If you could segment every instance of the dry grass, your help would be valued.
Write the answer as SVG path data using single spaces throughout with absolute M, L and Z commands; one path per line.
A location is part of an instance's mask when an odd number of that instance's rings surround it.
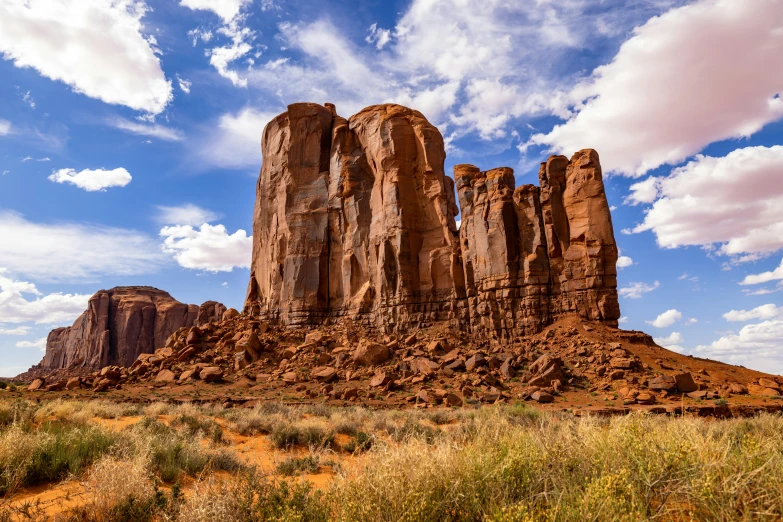
M 149 416 L 120 435 L 89 473 L 94 495 L 91 520 L 120 520 L 124 515 L 155 520 L 235 520 L 454 521 L 713 520 L 781 520 L 783 516 L 783 419 L 779 414 L 723 421 L 636 414 L 612 419 L 577 418 L 564 414 L 545 414 L 522 405 L 433 412 L 388 412 L 363 409 L 295 408 L 267 405 L 248 410 L 153 404 L 140 413 L 170 415 L 174 421 L 169 427 Z M 220 454 L 232 463 L 230 448 L 211 446 L 208 433 L 216 417 L 226 420 L 229 431 L 266 434 L 282 448 L 294 445 L 362 455 L 361 459 L 345 460 L 332 484 L 316 492 L 300 479 L 288 482 L 261 475 L 255 470 L 237 467 L 232 474 L 217 476 L 208 470 L 232 467 L 220 461 Z M 0 423 L 0 464 L 40 447 L 52 435 L 30 420 Z M 167 473 L 168 461 L 172 468 L 198 477 L 194 490 L 183 500 L 163 499 L 153 486 Z M 68 409 L 67 403 L 45 407 L 15 406 L 18 418 L 61 418 L 57 412 Z M 315 458 L 293 456 L 282 462 L 281 474 L 309 473 L 317 466 Z M 342 450 L 333 444 L 335 432 L 353 437 Z M 203 437 L 202 444 L 186 445 L 185 434 Z M 127 483 L 113 482 L 110 476 L 131 476 Z M 93 411 L 112 411 L 111 407 L 92 405 Z M 11 407 L 0 406 L 0 420 Z

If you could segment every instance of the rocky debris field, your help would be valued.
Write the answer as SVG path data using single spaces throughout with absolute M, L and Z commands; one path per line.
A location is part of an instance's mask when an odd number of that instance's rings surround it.
M 689 405 L 708 404 L 726 406 L 729 399 L 738 405 L 771 401 L 781 396 L 782 378 L 710 361 L 682 356 L 657 346 L 647 334 L 620 330 L 574 318 L 562 320 L 537 335 L 521 338 L 519 343 L 495 349 L 456 330 L 442 327 L 423 329 L 403 336 L 375 334 L 349 322 L 313 329 L 279 327 L 243 316 L 231 308 L 217 321 L 176 330 L 156 353 L 140 355 L 130 367 L 108 366 L 97 371 L 71 375 L 62 370 L 32 381 L 28 391 L 79 391 L 108 392 L 152 389 L 173 396 L 194 390 L 225 388 L 227 396 L 269 400 L 362 403 L 385 407 L 462 406 L 514 401 L 529 401 L 547 407 L 576 408 L 635 407 L 648 406 L 661 413 Z

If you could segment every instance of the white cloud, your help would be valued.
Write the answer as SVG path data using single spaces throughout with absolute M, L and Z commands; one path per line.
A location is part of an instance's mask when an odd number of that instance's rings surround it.
M 35 109 L 36 105 L 36 104 L 32 96 L 30 91 L 28 91 L 24 93 L 23 92 L 22 97 L 23 101 L 31 107 L 29 108 Z
M 367 105 L 385 102 L 409 104 L 421 111 L 435 124 L 452 126 L 462 135 L 474 131 L 488 139 L 510 135 L 509 126 L 516 117 L 555 113 L 566 117 L 568 101 L 564 88 L 577 82 L 576 74 L 564 74 L 560 63 L 574 59 L 581 46 L 595 48 L 624 33 L 634 25 L 682 0 L 641 0 L 630 4 L 616 0 L 600 2 L 538 0 L 534 2 L 509 2 L 505 0 L 413 0 L 400 17 L 380 51 L 356 45 L 348 37 L 352 32 L 323 19 L 308 23 L 282 23 L 278 37 L 284 49 L 294 54 L 288 62 L 277 63 L 273 74 L 269 72 L 269 65 L 247 72 L 248 86 L 262 90 L 283 104 L 306 100 L 334 102 L 341 115 L 349 116 Z M 369 38 L 377 46 L 387 39 L 376 24 Z
M 27 156 L 23 158 L 22 157 L 21 162 L 25 163 L 33 160 L 34 158 L 30 156 Z
M 740 284 L 743 285 L 752 285 L 765 283 L 776 280 L 783 280 L 783 260 L 782 258 L 781 263 L 778 267 L 771 271 L 764 272 L 759 274 L 753 274 L 746 276 Z
M 141 20 L 149 8 L 141 0 L 37 0 L 33 2 L 22 0 L 7 0 L 0 5 L 0 51 L 18 67 L 32 67 L 45 77 L 68 84 L 77 92 L 110 104 L 117 104 L 153 114 L 161 113 L 172 98 L 172 83 L 166 79 L 152 46 L 142 33 L 143 27 Z
M 47 338 L 43 337 L 38 339 L 34 341 L 19 341 L 14 345 L 18 348 L 36 348 L 45 353 Z
M 631 257 L 622 255 L 622 251 L 618 248 L 618 253 L 619 255 L 616 264 L 617 268 L 624 268 L 634 265 L 633 261 Z
M 700 345 L 694 351 L 703 357 L 709 357 L 733 364 L 739 364 L 770 373 L 783 373 L 783 352 L 780 348 L 783 344 L 783 320 L 775 319 L 746 325 L 737 333 L 726 334 L 708 345 Z
M 0 335 L 27 335 L 29 332 L 29 326 L 19 326 L 12 328 L 2 327 L 4 326 L 0 325 Z
M 196 205 L 188 203 L 178 206 L 157 206 L 158 212 L 156 219 L 159 223 L 169 225 L 187 225 L 198 226 L 219 219 L 221 215 L 209 210 L 201 208 Z
M 10 134 L 11 132 L 11 124 L 8 120 L 0 119 L 0 136 L 4 136 Z
M 70 324 L 87 308 L 88 299 L 92 296 L 85 294 L 68 294 L 56 293 L 44 295 L 31 283 L 14 280 L 4 275 L 8 271 L 0 268 L 0 316 L 5 323 L 18 323 L 33 322 L 37 324 L 47 324 L 51 325 Z M 29 299 L 25 295 L 33 295 L 34 299 Z
M 200 28 L 194 28 L 196 29 L 188 30 L 187 35 L 192 39 L 192 45 L 195 47 L 200 39 L 202 42 L 207 43 L 214 37 L 212 31 Z
M 629 320 L 627 316 L 623 316 L 618 320 L 618 324 L 626 324 L 628 321 Z
M 192 82 L 179 77 L 179 75 L 177 75 L 177 79 L 178 83 L 180 89 L 187 94 L 190 94 L 191 90 Z
M 698 320 L 695 318 L 689 318 L 685 323 L 686 326 L 689 326 L 698 323 Z
M 655 320 L 651 321 L 647 321 L 647 323 L 655 327 L 660 328 L 665 328 L 670 326 L 681 319 L 682 319 L 682 313 L 675 309 L 670 309 L 657 316 Z
M 94 281 L 101 275 L 109 274 L 123 276 L 155 272 L 167 259 L 160 251 L 157 243 L 147 236 L 134 230 L 94 225 L 84 225 L 68 223 L 48 224 L 30 222 L 17 213 L 0 210 L 0 236 L 2 240 L 0 251 L 0 267 L 5 267 L 15 273 L 24 274 L 38 281 Z
M 783 319 L 783 308 L 779 308 L 774 304 L 765 304 L 750 310 L 732 310 L 722 315 L 729 322 L 745 322 L 753 320 L 762 320 L 778 318 Z
M 165 253 L 173 254 L 177 262 L 184 268 L 199 269 L 212 272 L 231 271 L 234 267 L 245 268 L 250 266 L 252 247 L 252 236 L 248 237 L 245 231 L 240 229 L 230 236 L 224 225 L 215 225 L 203 224 L 197 230 L 190 226 L 173 226 L 161 228 L 160 235 L 164 239 L 163 248 Z
M 659 287 L 659 282 L 656 281 L 651 285 L 641 282 L 631 282 L 628 286 L 618 289 L 618 294 L 622 297 L 636 299 L 641 298 L 644 293 L 647 293 L 652 291 Z
M 653 339 L 656 344 L 670 350 L 678 352 L 682 352 L 683 348 L 681 345 L 684 340 L 683 336 L 677 332 L 672 332 L 669 336 L 663 337 L 654 337 Z
M 137 135 L 154 137 L 168 141 L 181 141 L 185 138 L 183 132 L 177 129 L 158 124 L 145 124 L 121 118 L 115 118 L 108 121 L 108 124 L 118 129 Z
M 105 191 L 105 189 L 113 187 L 123 187 L 131 183 L 132 177 L 125 168 L 118 168 L 111 170 L 100 169 L 94 170 L 86 169 L 78 172 L 74 169 L 67 168 L 58 170 L 48 177 L 50 181 L 58 183 L 68 183 L 90 192 L 95 191 Z
M 717 158 L 700 155 L 684 166 L 673 170 L 669 177 L 653 178 L 657 189 L 656 200 L 646 214 L 643 222 L 632 230 L 633 234 L 652 230 L 660 247 L 669 248 L 693 245 L 718 248 L 718 253 L 734 256 L 753 254 L 739 258 L 738 261 L 755 259 L 759 255 L 771 253 L 783 247 L 783 185 L 780 181 L 783 176 L 783 145 L 770 147 L 749 147 L 734 150 L 725 157 Z M 648 196 L 637 197 L 632 194 L 631 199 L 649 202 Z
M 239 74 L 235 69 L 230 69 L 230 65 L 249 53 L 253 48 L 249 42 L 255 38 L 255 32 L 243 25 L 243 17 L 239 16 L 218 29 L 217 33 L 230 39 L 230 43 L 226 45 L 214 47 L 207 52 L 210 63 L 217 71 L 220 76 L 230 80 L 234 86 L 241 87 L 247 87 L 247 77 Z
M 613 171 L 636 177 L 663 164 L 677 164 L 714 141 L 751 136 L 766 124 L 783 117 L 783 99 L 779 97 L 783 83 L 783 67 L 779 67 L 783 49 L 780 21 L 783 17 L 783 1 L 700 0 L 653 18 L 634 30 L 633 37 L 625 42 L 611 63 L 597 68 L 590 79 L 577 85 L 569 94 L 578 112 L 565 123 L 556 127 L 550 133 L 533 136 L 532 143 L 548 145 L 555 151 L 569 153 L 587 147 L 593 147 L 600 151 L 605 172 Z
M 243 6 L 252 0 L 181 0 L 180 5 L 187 7 L 193 10 L 206 10 L 211 11 L 220 17 L 227 24 L 238 15 Z
M 52 160 L 48 157 L 44 157 L 42 158 L 36 159 L 37 162 L 48 162 Z
M 259 169 L 262 161 L 261 150 L 261 141 L 263 130 L 267 123 L 280 113 L 261 112 L 251 108 L 245 108 L 235 114 L 227 113 L 220 117 L 215 134 L 206 137 L 205 142 L 199 145 L 197 152 L 201 157 L 211 164 L 228 168 L 254 167 Z
M 385 29 L 380 29 L 377 27 L 377 23 L 373 23 L 370 27 L 368 31 L 368 35 L 365 39 L 366 43 L 375 44 L 375 47 L 379 50 L 383 49 L 386 45 L 391 39 L 391 30 Z

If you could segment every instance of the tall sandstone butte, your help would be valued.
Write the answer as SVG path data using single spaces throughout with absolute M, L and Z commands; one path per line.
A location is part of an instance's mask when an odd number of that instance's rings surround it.
M 98 368 L 110 365 L 130 366 L 141 353 L 152 353 L 157 348 L 163 347 L 167 338 L 179 328 L 216 319 L 225 308 L 222 304 L 210 300 L 200 307 L 179 302 L 166 292 L 152 287 L 128 286 L 99 291 L 90 298 L 87 309 L 71 326 L 52 330 L 47 339 L 46 352 L 39 366 L 45 369 L 58 369 L 70 367 Z
M 441 134 L 417 111 L 393 104 L 370 106 L 347 120 L 337 115 L 332 104 L 297 103 L 271 121 L 264 130 L 262 141 L 263 164 L 258 181 L 253 227 L 254 247 L 245 309 L 249 314 L 291 325 L 321 324 L 326 319 L 347 316 L 390 332 L 442 320 L 495 341 L 536 332 L 561 315 L 574 313 L 614 325 L 619 317 L 615 269 L 617 251 L 597 153 L 588 149 L 578 152 L 571 161 L 557 155 L 541 166 L 541 188 L 527 184 L 515 189 L 513 170 L 505 167 L 484 172 L 469 164 L 454 167 L 462 214 L 462 226 L 457 232 L 454 181 L 444 174 L 445 151 Z

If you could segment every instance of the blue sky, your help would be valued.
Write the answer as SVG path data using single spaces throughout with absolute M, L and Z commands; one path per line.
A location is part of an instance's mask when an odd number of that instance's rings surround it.
M 247 282 L 255 183 L 261 160 L 259 142 L 264 123 L 294 101 L 333 102 L 345 118 L 371 103 L 396 102 L 418 109 L 440 128 L 448 146 L 447 173 L 456 163 L 514 167 L 518 183 L 537 183 L 538 163 L 554 152 L 570 155 L 581 148 L 594 147 L 600 154 L 622 259 L 619 280 L 623 328 L 646 331 L 671 349 L 783 374 L 783 66 L 783 0 L 632 0 L 439 0 L 371 1 L 213 0 L 0 0 L 0 311 L 0 376 L 18 373 L 37 361 L 49 329 L 71 324 L 97 289 L 134 284 L 154 285 L 191 304 L 213 299 L 241 309 Z

